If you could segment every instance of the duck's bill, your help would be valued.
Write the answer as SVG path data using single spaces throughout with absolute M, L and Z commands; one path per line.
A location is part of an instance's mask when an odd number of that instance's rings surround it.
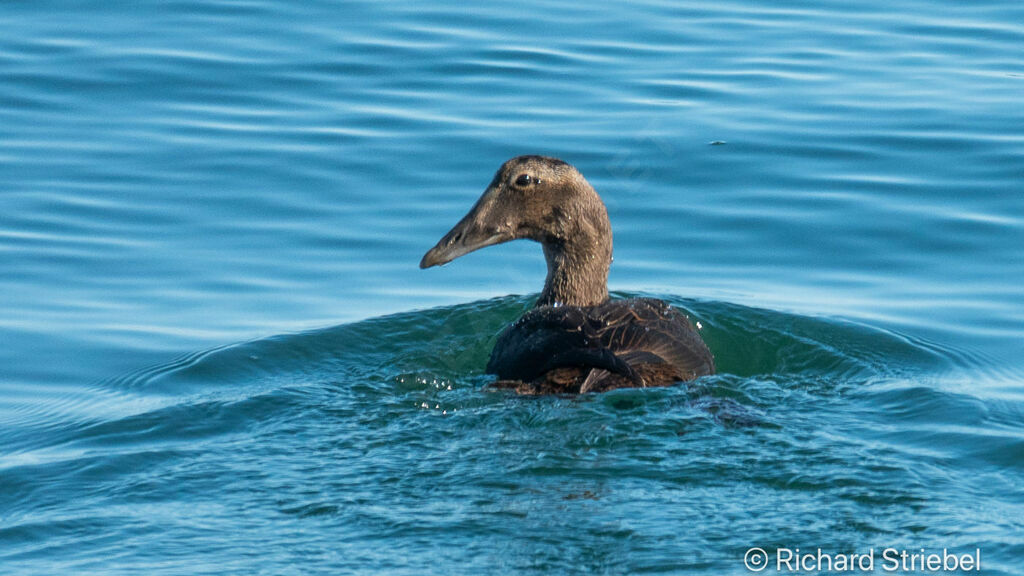
M 478 229 L 474 222 L 467 222 L 469 216 L 448 232 L 439 242 L 424 255 L 419 266 L 423 269 L 448 263 L 457 258 L 481 248 L 505 242 L 513 239 L 512 235 L 507 233 L 490 231 L 486 232 Z

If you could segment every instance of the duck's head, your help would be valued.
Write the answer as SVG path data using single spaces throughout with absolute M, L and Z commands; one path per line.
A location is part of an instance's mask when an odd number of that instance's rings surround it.
M 544 244 L 564 242 L 566 238 L 580 223 L 572 220 L 586 217 L 587 213 L 598 212 L 598 219 L 608 220 L 603 204 L 593 189 L 574 167 L 558 159 L 544 156 L 529 155 L 512 158 L 500 167 L 490 184 L 473 207 L 421 260 L 420 267 L 425 268 L 445 264 L 461 256 L 484 247 L 522 238 L 534 240 Z
M 556 158 L 530 155 L 516 157 L 504 163 L 475 205 L 421 260 L 420 267 L 426 268 L 447 263 L 477 249 L 517 239 L 530 239 L 542 243 L 548 266 L 548 278 L 538 303 L 593 304 L 607 299 L 607 273 L 611 260 L 612 236 L 605 206 L 593 188 L 574 167 Z

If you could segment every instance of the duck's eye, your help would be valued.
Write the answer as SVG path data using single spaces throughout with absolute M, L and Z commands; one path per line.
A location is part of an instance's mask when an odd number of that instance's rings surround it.
M 516 186 L 524 187 L 529 185 L 537 181 L 528 174 L 521 174 L 516 178 L 515 183 Z

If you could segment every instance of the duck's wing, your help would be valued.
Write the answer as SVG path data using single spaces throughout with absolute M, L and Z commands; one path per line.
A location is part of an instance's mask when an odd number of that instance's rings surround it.
M 714 371 L 712 356 L 686 317 L 660 300 L 648 299 L 611 301 L 594 307 L 542 307 L 531 310 L 499 336 L 486 370 L 505 380 L 534 381 L 553 370 L 572 367 L 582 369 L 585 389 L 605 389 L 612 378 L 617 384 L 613 387 L 656 385 L 650 378 L 667 381 L 688 380 Z
M 715 372 L 713 356 L 696 329 L 685 315 L 662 300 L 646 298 L 638 298 L 609 302 L 593 308 L 590 315 L 601 320 L 604 327 L 601 331 L 601 343 L 635 367 L 645 364 L 657 364 L 659 360 L 677 370 L 677 380 L 689 380 Z

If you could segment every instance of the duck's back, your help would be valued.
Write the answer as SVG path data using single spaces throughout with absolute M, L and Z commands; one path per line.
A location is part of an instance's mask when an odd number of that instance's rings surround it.
M 533 309 L 501 333 L 491 355 L 486 371 L 498 375 L 499 384 L 515 387 L 523 392 L 543 393 L 600 391 L 624 387 L 664 386 L 714 373 L 713 357 L 694 327 L 684 315 L 661 300 L 639 298 L 609 301 L 596 306 L 544 306 Z

